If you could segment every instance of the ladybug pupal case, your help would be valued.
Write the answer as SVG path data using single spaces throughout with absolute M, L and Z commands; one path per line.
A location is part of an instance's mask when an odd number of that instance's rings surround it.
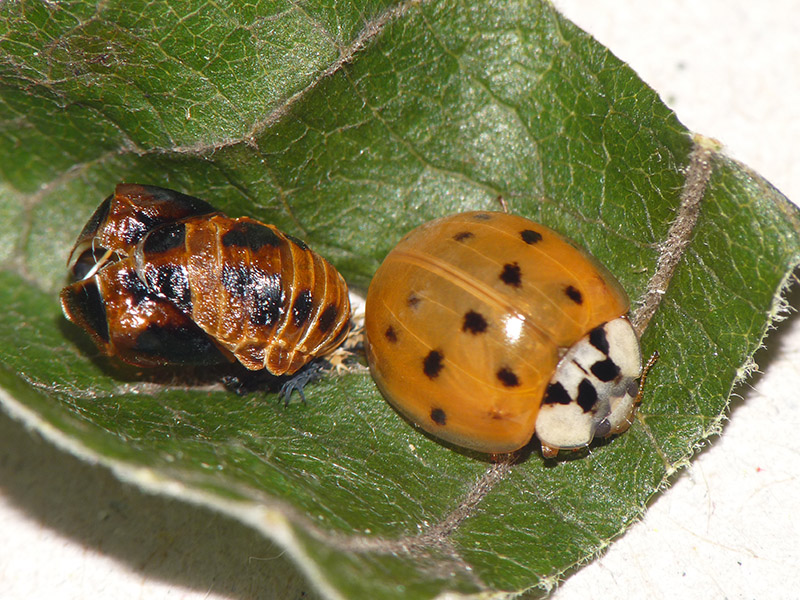
M 209 364 L 237 360 L 250 370 L 265 369 L 275 375 L 293 374 L 313 358 L 328 353 L 341 344 L 349 331 L 350 309 L 347 285 L 339 273 L 303 242 L 271 226 L 249 218 L 230 219 L 202 200 L 163 188 L 121 183 L 113 194 L 103 202 L 81 232 L 70 257 L 72 282 L 61 291 L 61 303 L 66 318 L 84 328 L 103 352 L 138 366 Z
M 638 339 L 626 317 L 630 301 L 615 278 L 594 258 L 552 230 L 525 218 L 498 212 L 473 212 L 449 216 L 420 226 L 401 240 L 376 272 L 367 295 L 365 321 L 370 369 L 384 396 L 406 417 L 432 434 L 454 444 L 488 453 L 507 453 L 526 445 L 536 431 L 546 455 L 553 456 L 562 448 L 578 448 L 589 444 L 595 435 L 605 436 L 626 430 L 633 415 L 641 360 Z

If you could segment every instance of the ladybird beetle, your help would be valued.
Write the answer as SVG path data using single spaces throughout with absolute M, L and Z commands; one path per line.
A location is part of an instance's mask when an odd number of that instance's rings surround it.
M 120 184 L 95 212 L 78 237 L 69 259 L 72 282 L 59 295 L 65 316 L 86 330 L 103 353 L 137 366 L 212 364 L 236 360 L 252 371 L 265 369 L 275 375 L 293 374 L 313 358 L 327 353 L 339 346 L 349 332 L 350 310 L 347 284 L 334 267 L 299 240 L 253 218 L 229 218 L 204 201 L 169 189 L 133 184 Z
M 366 300 L 365 322 L 369 368 L 383 395 L 402 414 L 428 432 L 458 446 L 494 454 L 513 452 L 527 444 L 536 432 L 545 456 L 554 457 L 560 449 L 576 449 L 588 445 L 595 436 L 607 436 L 627 430 L 637 405 L 637 380 L 642 372 L 639 340 L 627 317 L 630 302 L 617 280 L 597 260 L 551 229 L 517 215 L 484 211 L 456 214 L 427 223 L 407 234 L 385 259 L 372 280 Z

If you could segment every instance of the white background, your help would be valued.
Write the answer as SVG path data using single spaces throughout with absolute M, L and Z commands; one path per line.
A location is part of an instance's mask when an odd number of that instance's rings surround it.
M 312 595 L 304 581 L 287 576 L 292 571 L 282 552 L 245 527 L 210 512 L 141 493 L 115 480 L 103 469 L 90 467 L 29 434 L 19 425 L 0 414 L 0 599 L 13 600 L 33 597 L 186 599 L 211 598 L 300 598 Z M 756 359 L 763 371 L 741 388 L 722 435 L 654 503 L 644 518 L 597 560 L 568 579 L 554 595 L 557 600 L 635 598 L 699 600 L 768 598 L 772 600 L 800 598 L 800 521 L 798 517 L 800 454 L 800 318 L 791 318 L 780 325 Z M 555 5 L 629 64 L 658 91 L 687 127 L 722 141 L 730 155 L 746 163 L 794 200 L 800 199 L 800 1 L 693 0 L 653 2 L 629 0 L 558 0 Z M 794 293 L 789 300 L 800 305 L 800 294 Z

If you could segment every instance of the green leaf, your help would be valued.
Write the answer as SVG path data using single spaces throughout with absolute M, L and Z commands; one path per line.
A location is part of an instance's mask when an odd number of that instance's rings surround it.
M 45 3 L 30 1 L 0 4 L 0 303 L 0 399 L 7 410 L 71 451 L 100 462 L 147 489 L 199 502 L 239 518 L 283 546 L 324 596 L 360 598 L 428 598 L 450 591 L 472 594 L 548 589 L 558 576 L 604 547 L 642 513 L 648 501 L 719 426 L 733 387 L 748 371 L 753 353 L 781 307 L 780 293 L 800 257 L 800 215 L 774 188 L 703 141 L 696 142 L 658 97 L 610 53 L 543 2 L 255 3 L 80 2 Z M 364 291 L 382 258 L 405 232 L 428 219 L 461 210 L 493 208 L 502 195 L 515 212 L 547 224 L 588 248 L 616 274 L 632 298 L 646 354 L 658 348 L 662 358 L 651 374 L 637 423 L 626 434 L 560 461 L 546 461 L 535 451 L 516 465 L 490 465 L 482 457 L 443 446 L 412 428 L 388 407 L 364 369 L 330 377 L 307 390 L 308 403 L 284 406 L 266 392 L 236 397 L 197 373 L 143 372 L 101 357 L 82 332 L 62 319 L 57 300 L 67 253 L 86 219 L 119 180 L 165 186 L 203 197 L 232 216 L 251 215 L 305 239 L 339 268 L 354 288 Z

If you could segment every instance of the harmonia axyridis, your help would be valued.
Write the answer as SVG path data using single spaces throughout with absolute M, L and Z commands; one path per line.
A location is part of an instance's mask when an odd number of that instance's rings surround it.
M 507 453 L 523 447 L 536 432 L 546 456 L 555 456 L 559 449 L 575 449 L 588 445 L 594 437 L 621 433 L 629 427 L 637 402 L 637 379 L 642 371 L 639 341 L 627 317 L 630 302 L 618 282 L 599 262 L 554 231 L 521 217 L 498 212 L 467 212 L 425 223 L 404 237 L 385 259 L 369 286 L 365 309 L 367 352 L 371 372 L 383 394 L 398 411 L 430 433 L 456 445 L 489 453 Z
M 349 329 L 350 309 L 347 285 L 339 273 L 324 259 L 309 249 L 303 242 L 250 218 L 229 218 L 201 200 L 164 188 L 120 183 L 113 194 L 102 203 L 81 232 L 70 256 L 72 281 L 60 294 L 64 316 L 85 329 L 103 352 L 138 366 L 214 364 L 235 359 L 251 370 L 266 370 L 275 375 L 293 374 L 313 358 L 328 353 L 342 343 Z

